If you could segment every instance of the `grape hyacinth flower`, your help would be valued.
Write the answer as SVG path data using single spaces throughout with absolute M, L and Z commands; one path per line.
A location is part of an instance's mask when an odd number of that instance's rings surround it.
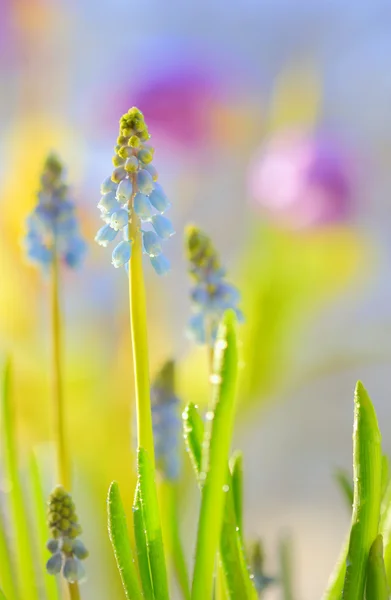
M 233 308 L 239 321 L 243 321 L 243 315 L 238 306 L 240 299 L 240 294 L 236 287 L 225 281 L 226 271 L 222 268 L 218 254 L 209 237 L 196 226 L 188 226 L 185 235 L 185 243 L 189 265 L 188 271 L 195 284 L 191 291 L 191 298 L 194 314 L 188 323 L 187 334 L 197 343 L 212 346 L 216 337 L 218 325 L 225 311 Z
M 174 371 L 175 367 L 173 361 L 167 361 L 156 377 L 151 390 L 152 420 L 153 421 L 154 441 L 156 461 L 156 466 L 165 480 L 174 481 L 178 479 L 180 471 L 180 455 L 179 451 L 182 431 L 179 408 L 180 402 L 174 391 Z
M 112 252 L 112 263 L 114 267 L 128 266 L 132 253 L 132 247 L 135 237 L 141 231 L 144 253 L 148 255 L 151 263 L 157 274 L 165 275 L 170 269 L 169 261 L 162 252 L 162 242 L 174 235 L 174 229 L 169 219 L 163 215 L 171 205 L 161 185 L 157 182 L 158 174 L 153 164 L 154 148 L 146 143 L 150 137 L 143 115 L 137 108 L 133 107 L 120 119 L 120 129 L 113 159 L 114 171 L 101 185 L 102 197 L 98 204 L 105 225 L 97 232 L 95 240 L 98 244 L 105 247 L 117 238 L 118 232 L 122 233 L 122 238 Z
M 295 229 L 322 226 L 344 221 L 352 214 L 354 195 L 354 175 L 350 158 L 344 147 L 329 135 L 323 133 L 309 134 L 299 131 L 289 131 L 277 135 L 268 142 L 255 157 L 249 170 L 249 190 L 255 208 L 264 212 L 280 225 Z
M 41 178 L 41 187 L 38 193 L 38 203 L 27 219 L 27 232 L 24 241 L 28 257 L 47 270 L 58 258 L 69 267 L 74 268 L 79 265 L 86 251 L 86 245 L 80 234 L 78 222 L 75 215 L 75 204 L 70 200 L 68 187 L 63 180 L 63 167 L 56 155 L 50 154 L 46 160 Z
M 57 486 L 49 496 L 48 509 L 48 523 L 52 537 L 47 544 L 47 548 L 52 555 L 47 562 L 46 569 L 49 574 L 55 575 L 61 572 L 65 580 L 71 583 L 79 582 L 84 578 L 85 574 L 84 568 L 81 561 L 88 557 L 88 552 L 83 543 L 79 538 L 82 530 L 75 512 L 75 506 L 69 493 L 68 494 L 62 486 Z

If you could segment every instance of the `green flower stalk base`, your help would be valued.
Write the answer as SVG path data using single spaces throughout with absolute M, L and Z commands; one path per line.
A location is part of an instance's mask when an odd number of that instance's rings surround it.
M 129 236 L 134 239 L 133 248 L 129 269 L 129 286 L 130 314 L 133 356 L 137 418 L 137 426 L 138 446 L 143 448 L 147 451 L 150 461 L 154 466 L 154 451 L 150 393 L 147 328 L 146 305 L 145 289 L 142 262 L 142 244 L 141 237 L 138 231 L 138 220 L 135 216 L 129 226 Z

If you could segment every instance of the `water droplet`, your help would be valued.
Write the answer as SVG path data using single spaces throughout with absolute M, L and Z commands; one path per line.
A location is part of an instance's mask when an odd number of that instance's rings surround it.
M 239 532 L 240 530 L 240 528 L 238 527 L 236 527 L 236 531 Z
M 224 350 L 226 349 L 228 345 L 226 340 L 222 339 L 218 339 L 215 345 L 215 349 L 218 350 Z
M 214 412 L 212 411 L 208 411 L 205 416 L 206 420 L 211 421 L 214 419 Z
M 206 479 L 206 472 L 200 472 L 199 477 L 199 479 L 204 480 Z
M 229 485 L 225 484 L 222 489 L 223 489 L 223 493 L 224 491 L 225 493 L 229 491 L 230 487 L 229 489 Z
M 212 374 L 209 379 L 211 384 L 215 384 L 217 385 L 221 383 L 222 379 L 220 375 L 218 374 Z

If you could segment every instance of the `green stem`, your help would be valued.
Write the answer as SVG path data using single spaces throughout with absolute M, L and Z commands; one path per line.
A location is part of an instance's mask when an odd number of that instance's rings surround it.
M 133 508 L 133 517 L 135 537 L 138 567 L 143 591 L 144 598 L 147 600 L 153 600 L 154 598 L 151 576 L 151 572 L 149 560 L 143 513 L 140 495 L 140 488 L 138 483 L 136 490 Z
M 285 538 L 281 540 L 279 549 L 280 567 L 281 572 L 280 574 L 282 585 L 283 596 L 284 600 L 294 600 L 293 585 L 293 577 L 292 554 L 291 542 L 289 538 Z
M 52 396 L 53 401 L 54 423 L 54 432 L 57 449 L 57 481 L 70 491 L 70 473 L 66 442 L 64 410 L 63 380 L 62 373 L 62 342 L 61 319 L 60 297 L 59 288 L 59 267 L 56 246 L 54 243 L 53 252 L 52 277 L 52 351 L 53 355 L 52 374 L 53 391 Z
M 62 366 L 62 338 L 60 297 L 59 264 L 56 242 L 54 240 L 53 247 L 52 278 L 52 334 L 53 370 L 53 401 L 55 438 L 57 449 L 56 455 L 57 461 L 57 480 L 67 491 L 71 491 L 71 481 L 69 459 L 67 448 L 65 426 L 63 383 Z M 79 585 L 76 583 L 68 585 L 70 600 L 80 600 Z
M 80 600 L 80 594 L 79 587 L 77 583 L 72 583 L 74 584 L 69 584 L 68 588 L 69 590 L 69 594 L 70 600 Z
M 34 567 L 34 550 L 32 546 L 31 531 L 27 517 L 26 508 L 19 472 L 16 431 L 15 407 L 11 392 L 11 363 L 7 361 L 4 371 L 2 384 L 0 413 L 1 429 L 0 433 L 4 462 L 4 472 L 6 479 L 10 482 L 11 488 L 9 495 L 9 504 L 10 514 L 8 518 L 11 526 L 16 562 L 17 585 L 18 591 L 23 600 L 38 600 L 38 589 L 36 583 L 36 573 Z M 6 563 L 0 565 L 0 569 L 6 568 Z
M 142 243 L 138 217 L 133 213 L 132 220 L 129 226 L 129 239 L 133 239 L 132 252 L 129 268 L 129 284 L 130 312 L 135 388 L 137 419 L 137 426 L 138 446 L 146 450 L 153 469 L 155 468 L 151 405 L 150 398 L 150 389 L 148 355 L 146 300 L 142 261 Z M 133 177 L 133 185 L 134 195 L 136 192 L 136 184 L 135 177 Z
M 48 536 L 47 516 L 46 515 L 45 504 L 46 500 L 42 488 L 41 475 L 36 454 L 32 452 L 29 467 L 30 481 L 30 485 L 32 493 L 31 498 L 34 510 L 36 531 L 38 544 L 38 556 L 40 565 L 44 565 L 47 559 L 47 555 L 46 544 Z M 47 600 L 60 600 L 59 590 L 56 579 L 51 574 L 43 573 L 43 583 Z

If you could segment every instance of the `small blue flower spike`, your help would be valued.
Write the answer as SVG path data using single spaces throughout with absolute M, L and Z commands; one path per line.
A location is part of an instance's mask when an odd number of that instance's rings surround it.
M 84 568 L 81 561 L 87 558 L 88 552 L 83 543 L 78 536 L 82 533 L 75 511 L 75 506 L 69 493 L 68 494 L 62 486 L 57 486 L 49 496 L 48 507 L 48 523 L 52 537 L 47 543 L 47 548 L 52 555 L 47 562 L 46 569 L 49 574 L 54 575 L 61 573 L 65 580 L 71 583 L 82 581 L 85 575 Z
M 98 205 L 104 225 L 96 234 L 95 241 L 104 248 L 115 239 L 118 231 L 122 232 L 122 239 L 113 250 L 111 263 L 116 267 L 124 266 L 128 270 L 134 235 L 142 235 L 144 253 L 148 255 L 152 266 L 158 275 L 165 275 L 170 269 L 170 263 L 162 252 L 162 243 L 174 234 L 172 223 L 163 215 L 170 207 L 170 203 L 161 185 L 157 183 L 158 173 L 153 164 L 154 150 L 147 142 L 150 138 L 143 114 L 133 106 L 120 120 L 119 135 L 113 159 L 114 169 L 111 176 L 105 179 L 101 185 L 101 198 Z M 131 222 L 132 228 L 132 235 L 129 231 Z
M 180 453 L 182 429 L 181 430 L 180 407 L 180 402 L 174 391 L 174 376 L 175 366 L 173 361 L 168 361 L 161 369 L 154 381 L 151 390 L 152 416 L 153 422 L 154 440 L 157 468 L 163 479 L 173 481 L 177 480 L 180 474 Z
M 189 268 L 189 273 L 194 282 L 191 292 L 191 300 L 194 313 L 190 319 L 186 330 L 188 337 L 198 344 L 212 346 L 215 340 L 219 323 L 225 311 L 231 308 L 235 311 L 239 321 L 243 321 L 243 315 L 238 307 L 240 300 L 240 294 L 236 287 L 225 281 L 226 272 L 221 266 L 219 257 L 209 237 L 196 226 L 188 226 L 185 233 L 185 243 Z
M 70 268 L 76 268 L 81 263 L 86 251 L 86 244 L 80 234 L 78 223 L 75 214 L 75 207 L 69 196 L 68 186 L 63 182 L 63 167 L 60 161 L 54 154 L 50 154 L 46 160 L 41 178 L 41 186 L 38 196 L 38 203 L 27 219 L 27 231 L 24 242 L 28 258 L 46 270 L 50 267 L 56 256 Z

